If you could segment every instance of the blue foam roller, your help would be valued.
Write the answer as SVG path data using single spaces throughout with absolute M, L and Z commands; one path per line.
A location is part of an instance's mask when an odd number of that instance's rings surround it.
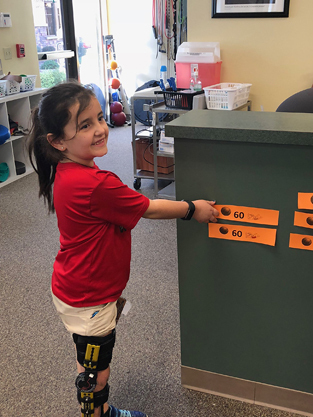
M 4 144 L 9 137 L 10 139 L 10 131 L 5 126 L 1 125 L 0 126 L 0 145 Z

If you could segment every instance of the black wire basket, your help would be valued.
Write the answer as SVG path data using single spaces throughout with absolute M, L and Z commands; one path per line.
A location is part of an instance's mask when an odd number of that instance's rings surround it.
M 201 90 L 202 91 L 194 91 L 183 89 L 179 89 L 176 91 L 170 90 L 154 92 L 157 94 L 163 94 L 164 98 L 165 106 L 169 108 L 172 108 L 186 110 L 192 110 L 193 104 L 193 97 L 197 95 L 205 93 Z

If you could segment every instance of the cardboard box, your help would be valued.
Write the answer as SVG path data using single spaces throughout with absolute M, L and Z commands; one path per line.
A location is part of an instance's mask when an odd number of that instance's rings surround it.
M 169 153 L 174 154 L 174 144 L 169 143 L 165 142 L 161 142 L 160 140 L 159 145 L 159 149 L 160 151 Z
M 174 144 L 174 137 L 171 137 L 165 136 L 165 131 L 163 130 L 161 130 L 160 135 L 160 142 L 171 144 Z
M 174 154 L 174 138 L 165 136 L 165 134 L 164 130 L 161 130 L 159 144 L 159 151 L 165 152 L 169 153 Z
M 153 147 L 153 143 L 148 139 L 136 139 L 136 169 L 141 170 L 153 172 L 154 170 L 154 162 Z M 158 156 L 157 159 L 158 168 L 157 172 L 163 174 L 168 174 L 174 171 L 174 159 L 170 157 L 164 157 Z

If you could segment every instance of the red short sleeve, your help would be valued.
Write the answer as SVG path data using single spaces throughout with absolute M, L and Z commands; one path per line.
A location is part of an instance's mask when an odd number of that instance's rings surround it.
M 91 214 L 95 217 L 125 228 L 125 229 L 130 230 L 134 228 L 149 206 L 149 199 L 141 194 L 131 189 L 120 181 L 121 180 L 113 173 L 105 171 L 98 171 L 97 176 L 99 183 L 92 193 L 90 203 Z

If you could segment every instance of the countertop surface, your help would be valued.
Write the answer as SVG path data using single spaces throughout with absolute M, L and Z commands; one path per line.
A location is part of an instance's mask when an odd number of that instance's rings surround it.
M 313 146 L 313 114 L 305 113 L 288 113 L 241 111 L 196 110 L 192 110 L 165 125 L 166 136 L 178 138 L 199 139 L 225 141 L 248 142 L 259 142 L 273 144 L 300 145 Z M 225 135 L 225 129 L 229 130 L 227 135 Z M 267 135 L 270 130 L 272 135 Z

